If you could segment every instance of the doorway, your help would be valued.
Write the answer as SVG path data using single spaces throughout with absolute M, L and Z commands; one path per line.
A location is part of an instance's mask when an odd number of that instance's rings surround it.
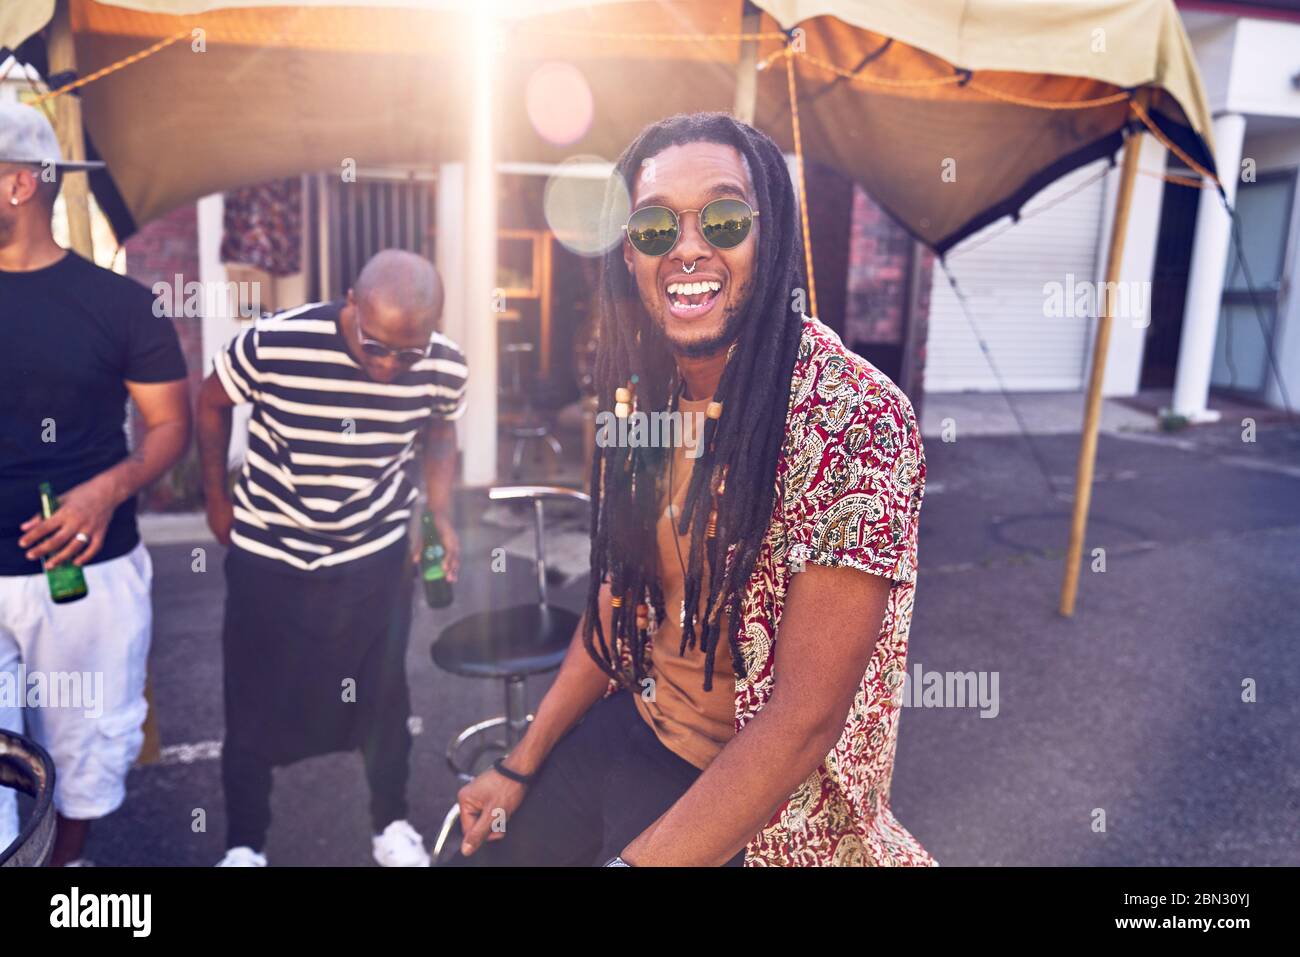
M 1173 388 L 1178 359 L 1191 258 L 1201 191 L 1171 182 L 1165 182 L 1152 283 L 1151 320 L 1146 333 L 1140 377 L 1140 389 L 1168 390 Z M 1171 163 L 1170 173 L 1182 172 Z

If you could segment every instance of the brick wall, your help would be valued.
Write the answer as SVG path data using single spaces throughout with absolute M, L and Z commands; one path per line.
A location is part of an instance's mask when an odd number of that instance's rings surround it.
M 145 225 L 126 242 L 126 269 L 128 275 L 150 288 L 158 281 L 174 284 L 179 273 L 182 283 L 199 280 L 197 209 L 196 204 L 187 204 L 167 215 Z M 190 511 L 201 507 L 199 472 L 196 452 L 192 443 L 182 460 L 169 472 L 140 495 L 140 511 Z M 173 319 L 188 368 L 192 400 L 202 376 L 202 319 L 196 316 Z M 133 409 L 132 432 L 138 435 L 142 427 L 137 413 Z

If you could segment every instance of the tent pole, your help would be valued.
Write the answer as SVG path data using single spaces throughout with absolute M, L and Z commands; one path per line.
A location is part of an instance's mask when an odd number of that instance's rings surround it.
M 1129 135 L 1126 144 L 1106 266 L 1106 292 L 1098 297 L 1100 307 L 1088 387 L 1076 478 L 1073 511 L 1065 572 L 1060 598 L 1059 613 L 1068 618 L 1074 613 L 1093 479 L 1102 401 L 1102 388 L 1113 317 L 1114 298 L 1110 293 L 1120 281 L 1123 252 L 1135 178 L 1141 146 L 1141 132 Z
M 76 173 L 65 176 L 62 186 L 69 232 L 70 244 L 75 252 L 92 261 L 94 256 L 89 207 L 88 173 Z M 85 161 L 85 153 L 80 99 L 74 93 L 66 93 L 53 99 L 55 129 L 64 158 L 70 161 Z M 76 70 L 75 46 L 70 21 L 69 0 L 58 0 L 50 25 L 48 39 L 49 73 L 53 76 Z
M 754 124 L 756 108 L 757 88 L 757 63 L 758 41 L 752 39 L 742 40 L 737 68 L 735 98 L 732 112 L 735 118 L 750 125 Z M 741 32 L 747 34 L 758 33 L 761 27 L 761 10 L 749 0 L 745 0 L 742 9 Z

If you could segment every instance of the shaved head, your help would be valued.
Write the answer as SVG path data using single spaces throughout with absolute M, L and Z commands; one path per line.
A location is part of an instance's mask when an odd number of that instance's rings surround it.
M 442 311 L 443 297 L 442 283 L 434 266 L 420 255 L 398 249 L 380 251 L 365 264 L 354 286 L 354 297 L 365 313 L 376 315 L 376 333 L 399 335 L 415 332 L 432 333 L 436 328 Z
M 358 363 L 374 381 L 393 382 L 408 368 L 394 355 L 398 350 L 427 349 L 432 335 L 439 329 L 444 297 L 442 283 L 434 266 L 421 256 L 402 250 L 390 249 L 379 252 L 366 263 L 348 295 L 339 319 L 349 349 Z M 370 340 L 371 353 L 379 346 L 379 354 L 370 354 L 360 347 L 361 340 Z M 391 351 L 389 355 L 382 355 L 385 348 Z

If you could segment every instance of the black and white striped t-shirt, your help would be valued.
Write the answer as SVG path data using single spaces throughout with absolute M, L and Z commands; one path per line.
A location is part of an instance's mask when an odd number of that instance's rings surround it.
M 233 543 L 244 550 L 304 570 L 334 566 L 373 554 L 403 537 L 418 493 L 410 475 L 416 439 L 431 417 L 455 419 L 465 411 L 467 368 L 462 352 L 449 338 L 435 332 L 430 354 L 388 385 L 371 380 L 349 354 L 337 322 L 343 302 L 312 304 L 258 320 L 233 339 L 214 361 L 217 375 L 233 402 L 253 402 L 245 463 L 234 493 Z

